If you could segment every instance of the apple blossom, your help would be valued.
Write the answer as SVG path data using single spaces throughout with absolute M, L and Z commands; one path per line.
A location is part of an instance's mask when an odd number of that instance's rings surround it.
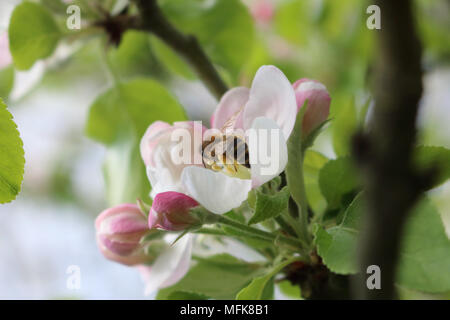
M 250 10 L 253 17 L 256 21 L 260 23 L 265 24 L 269 23 L 273 18 L 275 10 L 275 7 L 271 0 L 254 0 L 250 5 Z
M 141 274 L 142 278 L 146 285 L 145 294 L 148 295 L 159 289 L 167 287 L 172 285 L 179 281 L 187 272 L 189 268 L 191 259 L 193 241 L 193 237 L 191 234 L 187 234 L 180 239 L 161 253 L 155 261 L 150 265 L 139 265 L 138 268 Z M 168 234 L 163 239 L 168 243 L 172 243 L 176 239 L 176 235 Z
M 140 242 L 141 238 L 150 232 L 146 217 L 140 210 L 137 205 L 131 204 L 122 204 L 103 211 L 96 219 L 95 224 L 97 235 L 97 242 L 101 252 L 108 259 L 127 265 L 134 265 L 144 263 L 150 260 L 145 251 L 143 246 Z
M 190 214 L 190 209 L 199 205 L 195 200 L 182 193 L 169 191 L 167 192 L 158 193 L 154 198 L 149 215 L 149 225 L 150 229 L 155 228 L 171 231 L 175 231 L 184 230 L 201 222 L 197 218 Z
M 321 83 L 317 81 L 304 78 L 296 81 L 293 85 L 295 91 L 298 111 L 303 106 L 305 101 L 308 100 L 307 107 L 304 116 L 302 126 L 302 133 L 303 137 L 307 136 L 328 118 L 331 99 L 325 86 Z
M 184 168 L 188 166 L 197 165 L 201 166 L 201 160 L 200 145 L 204 128 L 190 121 L 180 122 L 176 122 L 172 125 L 161 121 L 157 121 L 150 125 L 141 140 L 140 147 L 141 156 L 147 168 L 147 174 L 152 187 L 151 196 L 155 197 L 158 193 L 167 191 L 184 192 L 184 189 L 181 184 L 181 175 Z M 184 163 L 180 162 L 178 158 L 179 154 L 179 140 L 174 138 L 176 132 L 186 132 L 189 134 L 188 139 L 189 146 L 184 146 L 184 152 L 188 157 Z M 184 130 L 176 130 L 178 129 L 186 129 Z
M 273 66 L 263 66 L 257 72 L 250 89 L 242 87 L 234 88 L 225 93 L 212 117 L 211 123 L 215 134 L 226 126 L 226 135 L 242 135 L 243 130 L 249 133 L 246 137 L 242 137 L 248 145 L 248 151 L 250 166 L 247 174 L 242 174 L 245 169 L 236 164 L 234 175 L 229 169 L 232 164 L 220 163 L 213 169 L 205 167 L 202 163 L 194 160 L 202 157 L 202 151 L 199 147 L 194 145 L 191 149 L 191 162 L 176 163 L 174 159 L 178 146 L 171 137 L 175 129 L 183 126 L 194 132 L 184 123 L 176 123 L 172 126 L 162 122 L 155 122 L 148 129 L 141 142 L 141 155 L 147 167 L 147 171 L 152 188 L 152 197 L 156 196 L 159 192 L 174 191 L 183 193 L 191 197 L 208 210 L 214 213 L 222 214 L 238 206 L 247 199 L 248 192 L 254 187 L 259 186 L 277 176 L 284 170 L 287 162 L 287 151 L 286 140 L 289 136 L 294 126 L 297 106 L 293 87 L 283 73 L 277 68 Z

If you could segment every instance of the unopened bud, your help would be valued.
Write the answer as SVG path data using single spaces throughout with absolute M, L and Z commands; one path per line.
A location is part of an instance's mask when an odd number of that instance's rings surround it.
M 331 99 L 325 86 L 321 83 L 317 81 L 308 79 L 301 79 L 296 81 L 293 85 L 295 91 L 297 104 L 297 111 L 299 111 L 307 99 L 307 108 L 304 115 L 302 126 L 302 136 L 306 137 L 317 128 L 325 121 L 326 121 L 329 115 L 330 105 Z
M 140 241 L 142 237 L 151 232 L 148 227 L 147 220 L 137 205 L 133 204 L 122 204 L 103 211 L 97 218 L 95 223 L 97 234 L 97 242 L 101 252 L 108 259 L 127 265 L 134 265 L 147 262 L 149 258 L 147 256 L 143 245 Z
M 170 192 L 165 192 L 159 193 L 155 196 L 149 216 L 149 226 L 151 229 L 155 228 L 170 231 L 180 231 L 199 224 L 201 222 L 195 216 L 190 213 L 190 209 L 198 206 L 199 204 L 192 198 L 182 193 L 168 191 Z

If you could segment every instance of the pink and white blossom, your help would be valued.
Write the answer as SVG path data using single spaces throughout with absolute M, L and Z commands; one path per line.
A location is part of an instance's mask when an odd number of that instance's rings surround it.
M 172 285 L 179 281 L 188 272 L 190 265 L 193 243 L 193 237 L 191 234 L 187 234 L 180 239 L 174 244 L 169 247 L 160 254 L 153 264 L 149 265 L 139 265 L 138 267 L 145 285 L 145 294 L 148 295 L 158 290 Z M 169 234 L 163 239 L 168 242 L 172 242 L 176 239 L 175 235 Z
M 198 203 L 190 197 L 182 193 L 169 191 L 167 192 L 158 193 L 154 198 L 150 212 L 148 221 L 150 229 L 156 228 L 171 231 L 181 231 L 199 223 L 198 219 L 190 214 L 190 209 L 198 206 Z
M 155 197 L 159 193 L 168 191 L 185 192 L 181 182 L 181 176 L 184 168 L 193 165 L 201 165 L 201 141 L 204 127 L 195 125 L 193 121 L 176 122 L 172 125 L 161 121 L 157 121 L 150 125 L 141 140 L 140 147 L 141 156 L 147 168 L 147 174 L 152 187 L 151 197 Z M 192 152 L 188 155 L 189 160 L 182 163 L 179 159 L 179 140 L 174 138 L 174 132 L 185 132 L 189 133 L 190 145 L 188 149 Z M 199 135 L 199 139 L 194 138 Z
M 329 114 L 331 98 L 325 86 L 321 82 L 304 78 L 296 81 L 293 85 L 295 91 L 298 111 L 303 106 L 306 100 L 308 100 L 307 107 L 304 116 L 302 126 L 302 134 L 305 138 L 307 136 L 328 118 Z
M 100 214 L 96 219 L 95 224 L 97 235 L 97 242 L 100 250 L 106 258 L 126 265 L 134 265 L 144 263 L 149 260 L 146 254 L 143 246 L 140 242 L 141 238 L 150 232 L 148 226 L 147 219 L 137 206 L 133 204 L 123 204 L 107 209 Z
M 214 171 L 205 167 L 195 159 L 201 158 L 201 149 L 195 145 L 192 150 L 192 162 L 179 164 L 174 161 L 174 156 L 178 143 L 171 140 L 171 135 L 180 124 L 176 123 L 172 126 L 157 121 L 149 127 L 141 143 L 141 155 L 147 167 L 147 171 L 152 188 L 152 198 L 161 192 L 170 191 L 181 192 L 191 197 L 201 205 L 213 213 L 222 214 L 242 204 L 246 199 L 249 191 L 279 175 L 285 168 L 287 161 L 287 153 L 286 140 L 289 136 L 294 126 L 297 109 L 295 95 L 292 85 L 281 71 L 273 66 L 263 66 L 257 72 L 253 81 L 251 88 L 240 87 L 232 89 L 225 93 L 211 119 L 212 127 L 218 131 L 226 124 L 228 132 L 241 131 L 249 131 L 253 133 L 245 138 L 248 145 L 251 167 L 248 178 L 230 175 L 220 171 Z M 265 164 L 260 161 L 258 149 L 270 150 L 276 158 L 276 165 L 273 169 L 268 171 Z M 276 140 L 266 138 L 275 132 Z

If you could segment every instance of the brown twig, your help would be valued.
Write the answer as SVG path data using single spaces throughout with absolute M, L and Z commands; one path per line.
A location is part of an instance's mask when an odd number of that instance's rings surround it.
M 184 34 L 175 28 L 169 20 L 164 15 L 158 5 L 156 0 L 135 0 L 140 12 L 140 18 L 135 21 L 132 27 L 136 29 L 148 31 L 152 33 L 169 46 L 189 62 L 200 78 L 214 96 L 215 95 L 218 99 L 228 90 L 226 85 L 194 36 Z
M 360 277 L 354 283 L 356 297 L 363 299 L 395 299 L 394 281 L 399 248 L 403 227 L 409 212 L 424 190 L 429 180 L 428 176 L 420 175 L 412 169 L 411 158 L 416 136 L 416 121 L 419 100 L 422 92 L 421 46 L 415 30 L 410 0 L 376 0 L 375 2 L 381 9 L 382 30 L 378 30 L 378 48 L 374 82 L 375 106 L 367 134 L 359 133 L 354 140 L 354 155 L 361 168 L 365 184 L 367 208 L 361 235 L 360 252 Z M 369 290 L 366 286 L 366 270 L 369 265 L 378 265 L 381 270 L 381 290 Z

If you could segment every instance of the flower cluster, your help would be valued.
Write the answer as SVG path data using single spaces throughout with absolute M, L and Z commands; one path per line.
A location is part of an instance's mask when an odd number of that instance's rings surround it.
M 147 174 L 152 187 L 151 196 L 153 200 L 151 208 L 146 213 L 137 205 L 125 204 L 109 209 L 100 214 L 96 222 L 98 244 L 106 258 L 128 265 L 138 265 L 147 283 L 148 292 L 173 284 L 188 271 L 192 246 L 192 234 L 185 234 L 173 245 L 168 244 L 174 233 L 201 226 L 202 222 L 193 212 L 191 208 L 200 207 L 213 214 L 223 214 L 239 206 L 246 200 L 249 192 L 277 176 L 284 171 L 288 158 L 286 142 L 294 127 L 297 112 L 303 107 L 307 108 L 304 114 L 302 126 L 302 136 L 308 136 L 326 120 L 329 113 L 330 97 L 324 85 L 314 80 L 300 79 L 292 85 L 282 72 L 274 66 L 263 66 L 257 72 L 250 88 L 241 87 L 233 88 L 224 94 L 211 118 L 212 134 L 203 126 L 190 121 L 171 124 L 159 121 L 150 125 L 141 140 L 140 152 L 147 169 Z M 269 156 L 277 158 L 275 170 L 267 170 L 267 163 L 259 155 L 258 149 L 272 150 Z M 181 129 L 192 137 L 200 137 L 200 143 L 195 139 L 188 139 L 187 148 L 180 148 L 180 143 L 175 137 Z M 230 145 L 242 150 L 247 159 L 239 160 L 239 152 L 225 153 Z M 206 150 L 210 145 L 214 146 L 206 159 Z

